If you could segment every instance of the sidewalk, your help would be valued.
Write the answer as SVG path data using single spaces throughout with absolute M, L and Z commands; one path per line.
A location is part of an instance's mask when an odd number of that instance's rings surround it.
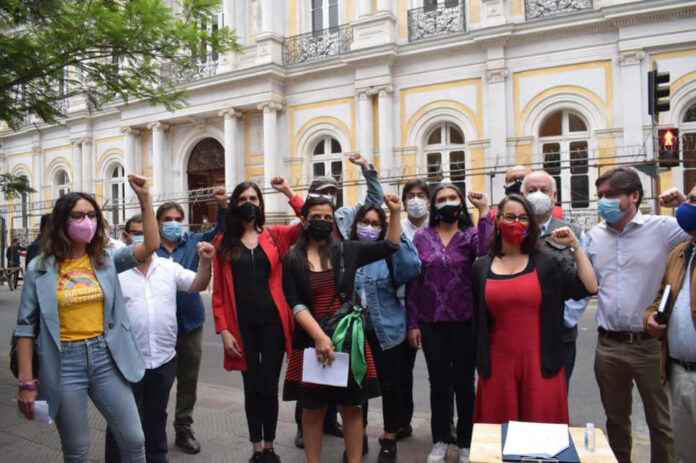
M 174 435 L 172 425 L 168 427 L 170 452 L 169 462 L 221 463 L 226 462 L 245 463 L 252 454 L 244 412 L 243 393 L 242 389 L 205 384 L 199 384 L 198 399 L 194 415 L 194 429 L 197 439 L 202 443 L 202 452 L 197 455 L 188 455 L 173 447 Z M 16 404 L 9 399 L 16 397 L 15 380 L 8 368 L 8 352 L 3 350 L 0 354 L 0 396 L 0 461 L 47 462 L 63 462 L 59 439 L 55 426 L 27 421 L 18 414 Z M 283 463 L 299 463 L 305 461 L 304 451 L 293 447 L 296 428 L 294 421 L 294 403 L 281 402 L 275 448 Z M 418 415 L 413 418 L 414 435 L 398 444 L 398 461 L 405 463 L 424 462 L 431 447 L 429 416 Z M 90 401 L 89 410 L 91 434 L 91 461 L 99 462 L 103 461 L 105 422 Z M 363 462 L 376 462 L 379 448 L 378 439 L 381 434 L 382 416 L 377 407 L 370 407 L 368 431 L 370 450 Z M 325 436 L 323 451 L 323 461 L 339 463 L 342 457 L 343 439 Z M 456 448 L 451 446 L 449 462 L 456 462 Z M 169 401 L 170 424 L 173 414 L 173 400 Z

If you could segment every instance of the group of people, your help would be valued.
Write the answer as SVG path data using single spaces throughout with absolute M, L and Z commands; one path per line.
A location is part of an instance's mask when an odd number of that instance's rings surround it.
M 485 194 L 471 191 L 465 196 L 454 184 L 429 185 L 419 178 L 404 184 L 401 197 L 383 192 L 376 170 L 358 153 L 349 160 L 360 167 L 368 188 L 364 204 L 335 208 L 340 184 L 332 177 L 315 178 L 305 199 L 298 196 L 283 177 L 273 177 L 270 185 L 285 196 L 298 219 L 293 224 L 266 226 L 264 199 L 260 188 L 252 182 L 240 182 L 229 197 L 222 187 L 214 192 L 219 207 L 216 227 L 205 233 L 183 233 L 184 210 L 177 203 L 164 203 L 154 212 L 146 179 L 131 174 L 128 179 L 140 202 L 142 212 L 126 222 L 122 247 L 110 246 L 100 209 L 90 194 L 69 193 L 58 200 L 41 235 L 41 252 L 27 270 L 15 332 L 19 370 L 18 406 L 31 419 L 36 397 L 46 399 L 59 431 L 66 461 L 86 462 L 90 451 L 86 401 L 89 396 L 107 421 L 106 461 L 163 462 L 167 459 L 166 410 L 174 378 L 178 379 L 175 422 L 177 446 L 190 453 L 201 451 L 191 429 L 205 308 L 198 293 L 208 287 L 212 274 L 214 326 L 222 341 L 225 370 L 241 370 L 252 462 L 274 463 L 280 375 L 284 357 L 288 362 L 281 398 L 297 402 L 297 446 L 304 448 L 308 463 L 321 462 L 323 432 L 344 436 L 344 461 L 355 463 L 366 453 L 367 400 L 381 395 L 384 420 L 378 462 L 396 462 L 398 440 L 411 435 L 413 368 L 418 348 L 424 352 L 430 383 L 432 448 L 427 463 L 444 463 L 451 444 L 457 445 L 459 462 L 468 462 L 473 423 L 503 423 L 511 420 L 568 423 L 568 387 L 576 356 L 577 325 L 592 294 L 598 294 L 598 337 L 595 370 L 606 415 L 609 442 L 620 463 L 631 461 L 631 389 L 635 381 L 643 400 L 651 438 L 652 462 L 690 461 L 696 453 L 691 436 L 696 428 L 696 311 L 691 304 L 690 270 L 696 233 L 696 187 L 688 197 L 672 189 L 659 198 L 664 207 L 678 207 L 676 217 L 641 215 L 642 184 L 634 169 L 620 167 L 606 172 L 596 180 L 602 221 L 587 233 L 565 221 L 557 203 L 556 182 L 548 173 L 517 166 L 506 173 L 505 197 L 492 212 Z M 306 348 L 314 348 L 317 362 L 330 366 L 337 350 L 351 353 L 347 387 L 323 386 L 302 381 Z M 345 339 L 328 330 L 326 322 L 348 303 L 356 320 Z M 663 320 L 655 314 L 665 285 L 671 285 L 672 297 Z M 476 208 L 476 225 L 465 200 Z

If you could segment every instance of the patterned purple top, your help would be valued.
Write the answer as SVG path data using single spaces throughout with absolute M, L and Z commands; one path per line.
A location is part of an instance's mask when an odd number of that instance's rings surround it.
M 424 228 L 415 234 L 413 242 L 419 253 L 422 265 L 419 277 L 408 283 L 406 291 L 406 306 L 408 317 L 408 329 L 418 329 L 420 323 L 451 322 L 460 322 L 469 320 L 473 317 L 471 271 L 476 258 L 488 252 L 490 239 L 493 231 L 493 222 L 489 213 L 486 216 L 479 220 L 478 228 L 473 227 L 457 232 L 448 245 L 444 246 L 436 228 Z

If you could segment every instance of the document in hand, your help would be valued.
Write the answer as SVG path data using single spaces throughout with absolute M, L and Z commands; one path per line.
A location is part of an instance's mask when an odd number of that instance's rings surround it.
M 45 423 L 52 424 L 53 422 L 49 414 L 49 409 L 47 401 L 43 400 L 36 400 L 34 403 L 34 421 L 44 422 Z M 16 403 L 18 399 L 11 399 Z M 17 408 L 18 413 L 23 417 L 19 411 Z
M 303 382 L 330 386 L 343 387 L 347 387 L 348 383 L 349 359 L 349 353 L 335 352 L 335 359 L 331 365 L 324 366 L 317 358 L 316 350 L 313 348 L 307 348 L 304 350 L 302 380 Z
M 507 434 L 503 444 L 503 455 L 517 455 L 525 457 L 548 458 L 552 458 L 570 446 L 568 425 L 563 424 L 534 423 L 514 421 L 510 421 L 507 427 Z

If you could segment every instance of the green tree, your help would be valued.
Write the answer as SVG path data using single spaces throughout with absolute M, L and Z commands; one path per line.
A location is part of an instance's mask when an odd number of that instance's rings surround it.
M 26 175 L 15 175 L 8 173 L 0 173 L 0 190 L 6 199 L 16 198 L 26 194 L 35 192 L 35 190 L 30 187 L 28 179 Z
M 171 111 L 184 105 L 185 94 L 165 68 L 173 68 L 184 72 L 196 68 L 197 58 L 210 52 L 220 53 L 240 50 L 235 34 L 226 27 L 214 28 L 204 26 L 220 8 L 220 0 L 177 0 L 175 8 L 171 8 L 169 0 L 3 0 L 0 4 L 0 78 L 0 120 L 6 121 L 11 128 L 17 129 L 25 117 L 34 114 L 50 124 L 64 116 L 64 98 L 83 95 L 90 109 L 97 109 L 118 98 L 127 103 L 131 100 L 145 100 L 154 105 L 161 104 Z

